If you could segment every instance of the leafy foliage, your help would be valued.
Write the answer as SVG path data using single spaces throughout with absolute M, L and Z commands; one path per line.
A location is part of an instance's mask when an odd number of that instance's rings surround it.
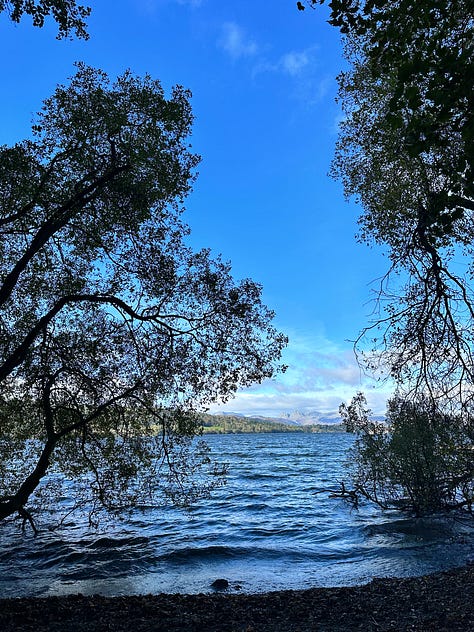
M 381 280 L 373 320 L 355 342 L 362 365 L 379 376 L 387 373 L 396 383 L 398 395 L 389 403 L 388 418 L 390 429 L 370 421 L 363 397 L 359 394 L 350 406 L 341 408 L 348 422 L 359 434 L 353 457 L 356 464 L 355 491 L 385 507 L 401 503 L 417 513 L 464 504 L 470 508 L 472 500 L 472 419 L 474 399 L 474 333 L 473 240 L 474 183 L 473 146 L 474 131 L 472 77 L 474 57 L 474 3 L 470 0 L 329 0 L 330 22 L 343 32 L 349 69 L 339 76 L 339 97 L 345 114 L 331 173 L 342 180 L 347 197 L 354 196 L 363 207 L 359 239 L 383 246 L 390 261 L 388 272 Z M 310 0 L 309 5 L 323 4 L 325 0 Z
M 43 27 L 45 18 L 51 15 L 58 25 L 58 39 L 69 37 L 73 31 L 78 38 L 88 39 L 85 20 L 91 14 L 91 8 L 77 4 L 76 0 L 0 0 L 0 12 L 7 11 L 10 19 L 14 22 L 19 23 L 24 14 L 31 16 L 34 26 Z
M 271 377 L 287 339 L 270 325 L 274 314 L 261 303 L 261 287 L 248 279 L 235 283 L 228 264 L 211 257 L 208 250 L 194 252 L 184 243 L 189 230 L 181 219 L 182 204 L 193 183 L 199 158 L 191 152 L 188 140 L 192 119 L 188 92 L 177 86 L 167 100 L 159 83 L 148 76 L 140 79 L 127 72 L 112 83 L 104 73 L 80 64 L 69 86 L 59 86 L 40 112 L 33 128 L 33 138 L 0 150 L 0 520 L 23 509 L 47 480 L 46 472 L 62 472 L 68 479 L 84 482 L 78 502 L 90 506 L 92 514 L 102 507 L 117 511 L 133 504 L 154 502 L 163 490 L 177 498 L 188 499 L 205 488 L 192 482 L 200 470 L 214 471 L 201 445 L 195 453 L 189 443 L 200 427 L 193 412 L 217 399 L 226 400 L 240 387 Z
M 463 508 L 471 511 L 474 498 L 474 455 L 472 449 L 474 430 L 471 420 L 460 415 L 452 416 L 442 414 L 434 402 L 421 397 L 412 402 L 397 396 L 389 401 L 386 423 L 372 421 L 364 396 L 359 393 L 348 406 L 342 405 L 340 411 L 348 430 L 357 433 L 357 438 L 351 454 L 352 475 L 355 494 L 366 498 L 385 509 L 396 508 L 419 514 Z
M 466 197 L 473 198 L 473 148 L 474 128 L 472 83 L 471 79 L 474 50 L 474 4 L 471 0 L 337 0 L 330 0 L 328 4 L 331 10 L 330 23 L 346 34 L 363 41 L 363 54 L 374 83 L 380 83 L 390 76 L 393 88 L 383 122 L 394 129 L 403 128 L 403 148 L 413 156 L 432 151 L 441 151 L 451 144 L 454 138 L 463 145 L 462 157 L 457 166 L 465 175 Z M 322 0 L 312 0 L 311 5 L 322 4 Z
M 472 401 L 473 361 L 474 301 L 472 283 L 472 245 L 474 236 L 471 216 L 474 206 L 472 173 L 469 154 L 473 147 L 461 127 L 468 124 L 468 115 L 455 114 L 458 103 L 451 92 L 443 90 L 444 98 L 451 101 L 452 117 L 436 116 L 430 111 L 432 100 L 427 87 L 415 109 L 399 100 L 400 69 L 393 57 L 392 66 L 377 67 L 372 56 L 372 40 L 365 34 L 347 36 L 346 53 L 352 67 L 340 76 L 340 97 L 346 116 L 342 126 L 332 173 L 342 179 L 347 196 L 355 196 L 363 205 L 360 239 L 385 246 L 391 262 L 390 269 L 380 285 L 379 300 L 382 308 L 371 325 L 361 334 L 358 347 L 367 349 L 373 344 L 374 353 L 362 359 L 371 370 L 383 366 L 397 382 L 398 386 L 414 392 L 428 392 L 430 397 L 442 400 L 456 400 L 465 407 Z M 414 120 L 421 115 L 427 128 L 437 132 L 420 143 L 413 134 Z M 463 39 L 457 39 L 457 31 L 463 24 L 460 14 L 448 39 L 454 55 L 463 44 Z M 438 68 L 434 61 L 432 82 Z M 426 86 L 418 76 L 419 85 L 423 90 Z M 472 66 L 472 57 L 463 61 Z M 440 87 L 444 80 L 440 70 Z M 398 108 L 394 117 L 394 102 Z

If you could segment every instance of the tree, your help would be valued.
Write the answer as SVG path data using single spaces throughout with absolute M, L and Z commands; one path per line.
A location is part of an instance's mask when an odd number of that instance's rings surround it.
M 440 412 L 435 402 L 422 397 L 412 401 L 396 396 L 388 402 L 386 423 L 373 421 L 363 395 L 359 393 L 348 406 L 342 404 L 340 412 L 349 431 L 355 432 L 357 436 L 350 458 L 354 491 L 349 492 L 343 487 L 346 498 L 353 501 L 361 496 L 385 509 L 396 508 L 419 515 L 440 511 L 446 511 L 463 508 L 471 512 L 474 499 L 474 458 L 472 452 L 473 428 L 471 420 L 461 416 L 446 416 Z
M 345 113 L 331 174 L 341 179 L 347 196 L 354 196 L 362 206 L 359 239 L 382 246 L 390 261 L 387 273 L 381 280 L 373 320 L 359 335 L 355 345 L 364 368 L 387 374 L 395 381 L 398 395 L 389 405 L 390 435 L 383 426 L 369 427 L 363 402 L 355 401 L 350 417 L 354 414 L 364 438 L 356 443 L 355 461 L 361 466 L 357 483 L 364 494 L 384 506 L 392 498 L 409 496 L 409 506 L 417 513 L 456 504 L 462 482 L 472 480 L 471 452 L 458 453 L 458 446 L 471 442 L 474 393 L 474 289 L 473 285 L 474 191 L 473 144 L 474 133 L 472 75 L 474 56 L 473 0 L 330 0 L 331 23 L 343 32 L 349 69 L 339 76 L 339 97 Z M 438 451 L 440 444 L 450 457 L 445 459 Z M 472 502 L 469 489 L 463 501 Z
M 473 227 L 471 218 L 474 202 L 470 195 L 472 185 L 466 160 L 466 145 L 454 121 L 446 121 L 444 129 L 446 143 L 432 146 L 429 150 L 413 151 L 409 143 L 408 115 L 402 110 L 397 125 L 389 114 L 398 79 L 396 68 L 375 80 L 365 49 L 366 39 L 350 36 L 347 41 L 346 50 L 351 68 L 340 76 L 340 97 L 346 116 L 342 124 L 332 174 L 342 179 L 347 196 L 356 196 L 363 206 L 360 237 L 369 243 L 374 242 L 385 247 L 391 263 L 387 276 L 382 281 L 379 299 L 383 309 L 359 339 L 359 346 L 367 348 L 367 340 L 376 332 L 377 339 L 373 355 L 364 358 L 370 368 L 381 362 L 399 385 L 420 392 L 424 390 L 441 401 L 455 398 L 464 406 L 472 402 L 474 299 L 471 278 Z
M 78 38 L 88 39 L 85 20 L 91 14 L 91 8 L 77 4 L 76 0 L 0 0 L 0 12 L 6 11 L 10 19 L 14 22 L 19 23 L 24 14 L 31 16 L 34 26 L 43 27 L 45 18 L 51 15 L 58 25 L 58 38 L 70 37 L 73 31 Z
M 469 0 L 331 0 L 327 3 L 331 11 L 329 22 L 340 29 L 343 34 L 358 39 L 373 83 L 380 83 L 390 76 L 392 91 L 384 116 L 384 124 L 398 130 L 403 127 L 404 131 L 401 141 L 405 150 L 412 156 L 446 149 L 454 140 L 463 147 L 456 168 L 464 175 L 463 189 L 452 191 L 452 195 L 471 200 L 474 196 L 474 152 L 473 148 L 474 130 L 474 99 L 471 80 L 474 55 L 474 1 Z M 322 4 L 325 0 L 311 0 L 310 5 Z M 450 163 L 447 167 L 448 173 L 454 166 Z M 457 202 L 452 199 L 452 209 Z
M 229 265 L 211 257 L 209 251 L 194 252 L 184 243 L 189 230 L 180 218 L 183 201 L 192 186 L 197 159 L 187 141 L 192 121 L 188 91 L 176 86 L 167 101 L 158 81 L 125 73 L 112 84 L 103 72 L 81 65 L 68 86 L 59 86 L 38 115 L 32 138 L 0 151 L 0 520 L 26 511 L 58 483 L 55 471 L 78 484 L 78 504 L 88 505 L 92 516 L 102 508 L 117 511 L 136 504 L 155 502 L 162 490 L 185 502 L 201 489 L 190 484 L 203 468 L 213 471 L 207 454 L 189 442 L 199 429 L 192 411 L 232 396 L 236 389 L 271 376 L 278 368 L 278 359 L 287 339 L 270 325 L 274 314 L 261 303 L 261 288 L 249 279 L 237 283 L 232 279 Z

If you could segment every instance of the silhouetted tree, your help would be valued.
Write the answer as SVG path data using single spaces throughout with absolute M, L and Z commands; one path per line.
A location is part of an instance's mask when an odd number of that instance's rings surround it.
M 405 152 L 412 156 L 419 156 L 425 153 L 443 151 L 454 142 L 459 146 L 456 166 L 450 161 L 445 167 L 448 177 L 453 167 L 464 175 L 463 191 L 452 190 L 451 208 L 457 205 L 454 196 L 467 197 L 470 201 L 474 196 L 474 97 L 472 87 L 474 48 L 474 0 L 329 0 L 327 3 L 331 11 L 329 22 L 350 38 L 356 38 L 373 83 L 380 85 L 390 81 L 390 99 L 385 103 L 384 124 L 398 131 L 399 141 Z M 309 5 L 323 4 L 324 0 L 310 0 Z
M 89 7 L 77 4 L 76 0 L 0 0 L 0 12 L 6 12 L 11 20 L 18 23 L 25 14 L 31 16 L 33 25 L 38 27 L 42 27 L 46 18 L 51 15 L 58 25 L 58 38 L 70 37 L 73 31 L 78 38 L 88 39 L 85 19 L 90 15 L 91 11 Z
M 374 421 L 363 395 L 359 393 L 348 406 L 342 405 L 339 409 L 347 428 L 358 435 L 350 456 L 353 490 L 340 495 L 353 502 L 362 496 L 385 509 L 396 508 L 418 515 L 463 508 L 471 512 L 474 499 L 474 458 L 472 447 L 474 428 L 469 418 L 442 414 L 435 401 L 420 396 L 415 400 L 408 400 L 397 396 L 388 401 L 386 423 Z
M 184 242 L 189 230 L 180 218 L 183 200 L 191 188 L 198 159 L 187 144 L 192 120 L 188 91 L 176 86 L 167 100 L 158 81 L 125 73 L 112 84 L 104 73 L 80 64 L 69 86 L 60 86 L 46 102 L 33 127 L 33 138 L 0 150 L 0 520 L 18 513 L 22 514 L 59 481 L 47 472 L 58 472 L 77 483 L 78 504 L 87 504 L 92 514 L 104 507 L 114 511 L 139 503 L 153 503 L 163 490 L 184 503 L 204 489 L 191 483 L 195 474 L 213 467 L 201 445 L 195 452 L 189 442 L 199 429 L 192 412 L 217 399 L 227 400 L 237 389 L 273 375 L 286 339 L 271 326 L 273 314 L 261 302 L 261 288 L 249 279 L 236 284 L 227 265 L 206 251 L 193 252 Z
M 430 146 L 411 144 L 411 114 L 409 109 L 401 109 L 396 120 L 393 114 L 393 99 L 398 89 L 399 69 L 394 67 L 380 76 L 374 76 L 372 60 L 367 56 L 365 36 L 348 36 L 345 51 L 351 64 L 349 70 L 340 76 L 340 98 L 345 112 L 332 173 L 343 180 L 346 196 L 354 196 L 362 205 L 360 239 L 382 245 L 390 258 L 390 268 L 380 286 L 380 303 L 382 307 L 371 325 L 362 334 L 359 347 L 366 350 L 376 338 L 373 354 L 363 360 L 371 368 L 382 365 L 401 386 L 419 392 L 429 391 L 431 397 L 446 401 L 456 399 L 464 406 L 470 404 L 473 393 L 473 364 L 474 301 L 472 282 L 472 244 L 474 237 L 472 184 L 468 147 L 457 116 L 445 118 L 442 128 Z M 431 107 L 429 95 L 425 94 L 419 103 L 419 111 Z M 454 35 L 451 40 L 454 55 L 457 47 Z
M 349 408 L 342 408 L 347 420 L 354 419 L 360 438 L 356 444 L 355 461 L 360 467 L 356 482 L 363 494 L 384 506 L 391 498 L 408 498 L 408 505 L 416 512 L 457 504 L 459 497 L 470 506 L 472 481 L 471 452 L 463 447 L 471 443 L 474 396 L 474 313 L 473 260 L 474 222 L 474 95 L 472 84 L 474 53 L 474 2 L 470 0 L 329 0 L 330 23 L 342 31 L 349 68 L 339 76 L 339 98 L 344 111 L 332 174 L 343 181 L 345 194 L 362 204 L 359 239 L 382 246 L 389 259 L 388 271 L 380 282 L 373 319 L 355 342 L 362 365 L 380 376 L 382 371 L 396 382 L 398 395 L 389 403 L 388 418 L 392 431 L 369 420 L 364 400 L 358 395 Z M 325 0 L 309 0 L 307 7 L 323 4 Z

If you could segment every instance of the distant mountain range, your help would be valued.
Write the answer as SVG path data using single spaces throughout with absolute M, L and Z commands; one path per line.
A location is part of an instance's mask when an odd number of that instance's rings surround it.
M 332 412 L 323 413 L 316 411 L 303 412 L 298 410 L 281 415 L 283 420 L 287 423 L 294 423 L 298 425 L 303 425 L 324 424 L 328 425 L 336 423 L 338 424 L 342 422 L 342 420 L 339 413 L 330 413 Z
M 342 424 L 342 419 L 338 413 L 311 411 L 306 412 L 298 411 L 294 411 L 287 413 L 283 413 L 277 417 L 269 417 L 257 415 L 247 415 L 240 413 L 228 412 L 214 413 L 218 415 L 245 418 L 250 418 L 254 420 L 260 420 L 264 422 L 271 422 L 299 426 L 306 426 L 318 424 L 323 425 Z M 384 421 L 384 416 L 380 415 L 375 415 L 371 418 L 375 421 Z
M 324 433 L 345 432 L 344 426 L 340 423 L 335 423 L 327 424 L 321 423 L 304 425 L 294 421 L 289 421 L 284 418 L 274 418 L 259 416 L 248 416 L 241 414 L 235 414 L 229 413 L 221 414 L 217 413 L 212 415 L 211 414 L 201 413 L 199 417 L 202 427 L 203 434 L 276 433 L 304 433 L 308 434 L 319 433 Z
M 241 413 L 226 412 L 222 413 L 215 413 L 219 415 L 237 417 L 257 419 L 267 422 L 281 423 L 290 425 L 305 426 L 317 424 L 331 425 L 332 424 L 340 424 L 342 421 L 338 413 L 320 413 L 315 411 L 307 412 L 294 411 L 290 413 L 282 413 L 281 416 L 275 417 L 269 417 L 257 415 L 245 415 Z

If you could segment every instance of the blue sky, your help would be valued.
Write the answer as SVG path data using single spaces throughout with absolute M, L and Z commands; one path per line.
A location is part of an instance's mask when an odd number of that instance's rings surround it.
M 2 89 L 0 143 L 8 145 L 28 136 L 33 116 L 56 86 L 74 73 L 73 63 L 81 60 L 114 76 L 129 68 L 136 74 L 148 73 L 161 81 L 167 91 L 176 83 L 191 89 L 195 122 L 192 142 L 194 150 L 203 157 L 194 191 L 187 201 L 186 219 L 192 230 L 191 242 L 196 248 L 207 247 L 231 261 L 236 278 L 249 277 L 263 284 L 265 301 L 276 313 L 275 324 L 291 338 L 283 360 L 290 366 L 285 375 L 241 393 L 229 404 L 212 408 L 249 414 L 279 415 L 293 410 L 331 412 L 360 389 L 365 390 L 375 411 L 383 411 L 388 389 L 377 388 L 361 374 L 354 360 L 351 342 L 371 316 L 373 292 L 388 263 L 379 251 L 355 242 L 357 206 L 344 200 L 341 185 L 328 177 L 341 111 L 335 102 L 337 73 L 344 67 L 338 31 L 325 23 L 326 9 L 297 11 L 294 0 L 272 2 L 199 0 L 90 0 L 94 11 L 89 21 L 90 41 L 56 41 L 54 23 L 40 30 L 30 26 L 28 17 L 17 27 L 0 15 Z

